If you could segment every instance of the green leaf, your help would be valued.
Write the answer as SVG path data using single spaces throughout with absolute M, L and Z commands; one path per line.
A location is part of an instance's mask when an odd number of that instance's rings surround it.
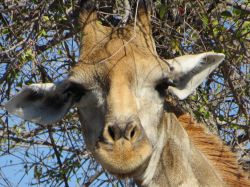
M 43 37 L 47 36 L 47 32 L 43 29 L 42 29 L 39 34 L 39 37 Z
M 180 52 L 180 48 L 178 40 L 173 39 L 171 42 L 171 46 L 172 50 L 174 53 L 179 52 Z
M 213 20 L 212 23 L 212 25 L 216 27 L 216 26 L 220 25 L 219 24 L 218 20 Z
M 42 17 L 43 21 L 48 22 L 50 20 L 48 16 L 44 16 Z
M 207 16 L 205 14 L 202 18 L 201 16 L 201 19 L 203 23 L 207 28 L 209 21 L 209 20 Z
M 159 8 L 159 13 L 160 19 L 163 19 L 167 11 L 167 9 L 168 9 L 166 5 L 161 4 Z
M 32 50 L 30 49 L 26 50 L 26 51 L 24 55 L 25 62 L 26 61 L 30 61 L 34 59 L 34 55 Z
M 237 15 L 238 16 L 243 16 L 248 14 L 247 11 L 245 11 L 242 9 L 233 8 L 233 14 Z
M 191 35 L 192 41 L 197 41 L 199 38 L 199 34 L 195 31 L 193 31 Z
M 2 32 L 4 34 L 8 34 L 9 33 L 9 29 L 3 29 Z
M 210 117 L 210 113 L 209 112 L 206 108 L 201 106 L 198 110 L 198 111 L 204 118 L 208 119 Z
M 250 36 L 250 21 L 245 21 L 242 26 L 241 34 L 244 35 L 249 33 Z
M 59 48 L 58 53 L 59 55 L 63 55 L 63 51 L 60 49 Z
M 221 14 L 221 16 L 226 17 L 232 17 L 232 13 L 231 12 L 226 10 L 227 11 L 223 11 Z
M 225 118 L 223 115 L 219 115 L 218 117 L 220 121 L 224 121 L 224 117 Z

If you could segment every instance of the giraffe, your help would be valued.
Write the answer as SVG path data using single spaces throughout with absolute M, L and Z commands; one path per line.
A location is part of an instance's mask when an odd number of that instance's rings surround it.
M 8 111 L 25 119 L 43 125 L 52 124 L 63 118 L 71 107 L 77 107 L 79 119 L 82 127 L 81 131 L 87 147 L 97 161 L 109 172 L 121 178 L 131 176 L 139 186 L 197 187 L 250 186 L 249 181 L 245 180 L 244 175 L 238 168 L 235 157 L 221 141 L 213 135 L 207 133 L 203 126 L 195 123 L 188 114 L 177 114 L 168 106 L 164 107 L 166 94 L 172 94 L 182 100 L 191 95 L 202 82 L 225 58 L 224 54 L 212 52 L 207 52 L 194 55 L 186 55 L 170 59 L 162 59 L 158 56 L 152 34 L 150 19 L 150 8 L 145 0 L 138 1 L 137 20 L 134 26 L 129 24 L 121 28 L 113 28 L 102 25 L 98 20 L 94 0 L 81 1 L 81 12 L 79 17 L 82 37 L 79 61 L 77 65 L 73 67 L 66 79 L 58 83 L 38 83 L 26 87 L 8 102 L 5 106 Z

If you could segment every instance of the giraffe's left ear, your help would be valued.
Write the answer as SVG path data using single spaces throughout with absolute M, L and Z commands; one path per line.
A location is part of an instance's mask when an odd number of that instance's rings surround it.
M 225 55 L 221 53 L 207 52 L 208 53 L 203 53 L 195 55 L 186 55 L 169 60 L 166 60 L 168 64 L 170 67 L 169 77 L 175 84 L 175 86 L 170 86 L 169 85 L 168 90 L 175 95 L 180 99 L 184 99 L 194 92 L 197 87 L 201 84 L 212 71 L 218 67 L 220 63 L 224 60 L 225 56 Z

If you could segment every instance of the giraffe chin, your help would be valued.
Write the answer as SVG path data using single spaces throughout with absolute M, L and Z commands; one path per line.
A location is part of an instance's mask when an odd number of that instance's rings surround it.
M 124 139 L 121 139 L 116 142 L 112 145 L 101 142 L 98 142 L 98 144 L 97 148 L 94 152 L 94 156 L 103 167 L 111 173 L 113 173 L 121 178 L 127 177 L 132 175 L 135 171 L 142 167 L 147 161 L 151 155 L 152 151 L 152 147 L 147 138 L 143 138 L 145 139 L 142 139 L 134 145 L 130 142 Z

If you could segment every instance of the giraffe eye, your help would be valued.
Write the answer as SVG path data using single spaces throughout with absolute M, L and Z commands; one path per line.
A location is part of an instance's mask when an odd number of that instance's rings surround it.
M 67 93 L 73 96 L 73 97 L 76 102 L 80 101 L 81 97 L 85 95 L 85 94 L 88 90 L 80 84 L 72 82 L 71 82 L 67 89 L 63 92 L 66 93 Z
M 172 81 L 166 78 L 161 80 L 156 84 L 155 88 L 156 92 L 157 90 L 160 95 L 161 96 L 165 96 L 166 94 L 166 90 L 167 90 L 169 86 L 173 86 L 174 85 Z

